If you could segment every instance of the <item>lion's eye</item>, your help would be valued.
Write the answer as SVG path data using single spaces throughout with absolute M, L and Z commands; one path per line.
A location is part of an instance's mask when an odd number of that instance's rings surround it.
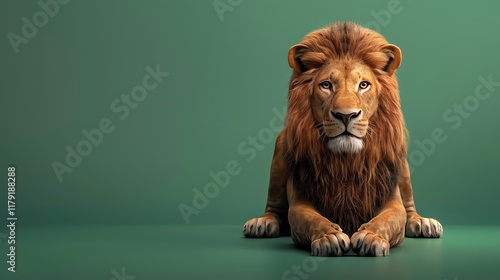
M 323 89 L 327 90 L 331 90 L 332 88 L 332 86 L 331 82 L 327 81 L 324 81 L 320 83 L 320 87 Z
M 360 82 L 358 86 L 359 90 L 359 91 L 361 94 L 365 92 L 369 89 L 371 85 L 370 83 L 366 81 L 361 81 L 363 82 Z
M 359 88 L 362 89 L 367 89 L 370 85 L 370 83 L 366 81 L 362 81 L 359 85 Z

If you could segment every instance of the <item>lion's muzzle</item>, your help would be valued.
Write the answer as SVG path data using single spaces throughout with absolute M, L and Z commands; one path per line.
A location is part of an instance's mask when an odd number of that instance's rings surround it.
M 328 146 L 332 151 L 341 153 L 346 152 L 358 152 L 363 148 L 364 144 L 362 139 L 366 134 L 368 121 L 364 119 L 362 110 L 356 109 L 341 110 L 329 110 L 329 118 L 323 122 L 323 129 L 326 136 L 330 138 L 328 142 Z
M 323 121 L 323 128 L 326 136 L 331 138 L 339 136 L 347 133 L 353 136 L 360 138 L 364 137 L 366 133 L 368 121 L 365 119 L 363 119 L 363 114 L 362 110 L 356 109 L 351 109 L 347 110 L 330 110 L 329 114 L 329 118 Z

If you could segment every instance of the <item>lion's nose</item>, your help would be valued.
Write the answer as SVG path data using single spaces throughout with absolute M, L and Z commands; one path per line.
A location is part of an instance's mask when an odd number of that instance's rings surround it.
M 361 110 L 347 113 L 333 110 L 330 111 L 330 112 L 332 116 L 333 117 L 340 120 L 342 120 L 346 127 L 352 119 L 357 117 L 361 114 Z

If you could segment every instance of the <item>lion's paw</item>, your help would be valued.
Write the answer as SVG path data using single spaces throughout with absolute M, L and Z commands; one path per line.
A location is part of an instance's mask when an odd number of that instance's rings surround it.
M 434 238 L 438 238 L 442 237 L 443 233 L 443 228 L 441 224 L 437 220 L 430 218 L 425 218 L 418 216 L 411 219 L 407 221 L 406 228 L 406 237 L 415 237 Z
M 261 217 L 259 218 L 255 218 L 251 219 L 244 224 L 243 229 L 243 233 L 245 237 L 250 238 L 273 237 L 279 237 L 279 225 L 277 220 L 273 218 L 265 217 Z
M 380 236 L 372 232 L 366 230 L 362 230 L 353 234 L 351 238 L 352 246 L 353 251 L 357 254 L 361 256 L 388 256 L 389 254 L 390 246 L 389 242 Z
M 311 255 L 316 256 L 341 256 L 345 253 L 350 250 L 350 241 L 349 236 L 340 231 L 332 233 L 328 233 L 319 238 L 314 240 L 311 244 Z

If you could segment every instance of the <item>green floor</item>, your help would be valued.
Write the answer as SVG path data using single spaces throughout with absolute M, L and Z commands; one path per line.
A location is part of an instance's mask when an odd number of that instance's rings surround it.
M 469 279 L 497 279 L 500 274 L 500 227 L 446 226 L 444 239 L 406 239 L 401 246 L 392 249 L 390 256 L 383 258 L 365 258 L 352 255 L 336 258 L 311 258 L 307 252 L 294 247 L 289 236 L 276 239 L 244 239 L 239 226 L 103 226 L 87 227 L 65 226 L 52 227 L 19 228 L 17 234 L 17 273 L 7 273 L 7 264 L 3 261 L 0 279 L 80 279 L 95 280 L 206 279 L 395 279 L 434 279 L 438 280 Z M 7 244 L 3 238 L 0 247 L 4 260 Z

